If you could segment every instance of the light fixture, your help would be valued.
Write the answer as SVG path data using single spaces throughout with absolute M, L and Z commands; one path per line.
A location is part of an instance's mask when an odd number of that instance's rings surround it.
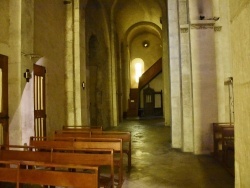
M 24 73 L 24 77 L 26 80 L 26 82 L 29 82 L 30 77 L 31 79 L 31 74 L 29 70 L 30 69 L 26 69 L 26 72 Z
M 150 44 L 148 40 L 144 40 L 142 43 L 142 45 L 144 48 L 148 48 Z
M 82 88 L 85 89 L 85 82 L 82 82 Z

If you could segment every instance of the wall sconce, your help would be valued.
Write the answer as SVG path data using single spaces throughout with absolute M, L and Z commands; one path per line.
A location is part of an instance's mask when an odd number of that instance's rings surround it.
M 82 82 L 82 88 L 85 89 L 85 82 Z
M 30 77 L 31 79 L 31 74 L 29 70 L 30 69 L 26 69 L 26 72 L 24 73 L 24 77 L 26 80 L 26 82 L 29 82 Z

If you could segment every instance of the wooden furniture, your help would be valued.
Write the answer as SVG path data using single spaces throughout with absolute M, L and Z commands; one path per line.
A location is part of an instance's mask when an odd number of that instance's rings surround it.
M 57 186 L 62 186 L 82 188 L 99 188 L 99 181 L 98 183 L 99 176 L 98 167 L 90 166 L 77 165 L 63 164 L 49 163 L 30 161 L 12 161 L 6 160 L 8 161 L 0 161 L 0 182 L 9 182 L 16 183 L 16 187 L 19 188 L 19 183 L 34 184 L 46 185 Z M 20 167 L 24 165 L 27 166 L 31 166 L 35 168 L 28 168 L 24 169 Z M 78 169 L 75 171 L 67 171 L 62 169 L 68 169 L 70 168 Z M 59 170 L 52 170 L 50 169 L 61 169 Z
M 114 165 L 118 167 L 118 187 L 121 187 L 123 182 L 123 158 L 122 139 L 112 138 L 86 138 L 78 137 L 74 138 L 74 140 L 70 139 L 66 140 L 47 140 L 49 139 L 45 138 L 42 140 L 38 138 L 38 139 L 35 137 L 31 137 L 30 140 L 30 146 L 36 147 L 51 148 L 59 148 L 59 146 L 64 147 L 64 149 L 70 149 L 78 151 L 84 149 L 93 149 L 97 148 L 102 149 L 108 148 L 113 149 L 115 153 L 117 153 L 116 157 L 114 159 Z
M 20 150 L 22 146 L 2 146 L 0 152 L 0 160 L 5 161 L 28 161 L 44 163 L 51 163 L 59 165 L 73 165 L 96 166 L 98 167 L 103 166 L 108 166 L 110 170 L 110 177 L 106 178 L 99 178 L 99 185 L 102 187 L 114 187 L 114 154 L 113 149 L 83 149 L 77 150 L 73 148 L 55 148 L 43 147 L 39 148 L 30 146 L 28 147 L 24 147 L 23 146 L 24 150 Z M 22 163 L 23 166 L 27 163 Z M 64 152 L 58 152 L 58 150 L 62 151 Z M 28 182 L 31 183 L 33 182 Z
M 225 128 L 232 128 L 235 126 L 232 123 L 222 122 L 218 123 L 214 123 L 212 124 L 213 126 L 213 133 L 214 149 L 214 154 L 213 152 L 214 157 L 220 161 L 222 161 L 222 130 Z
M 158 92 L 148 86 L 147 88 L 143 89 L 143 105 L 144 107 L 142 116 L 162 116 L 163 114 L 163 104 L 162 91 L 160 91 Z
M 222 156 L 222 160 L 223 164 L 228 171 L 233 175 L 234 175 L 234 128 L 232 127 L 228 127 L 230 128 L 223 128 L 222 131 L 222 152 L 223 152 Z
M 71 125 L 72 126 L 67 125 L 69 126 L 63 126 L 63 131 L 73 131 L 71 130 L 76 131 L 102 131 L 103 129 L 103 127 L 101 126 L 89 126 L 85 125 L 87 126 L 83 125 L 79 126 Z
M 137 117 L 138 115 L 139 99 L 139 92 L 138 88 L 131 88 L 130 91 L 128 102 L 128 108 L 126 116 L 129 117 Z
M 91 137 L 92 138 L 111 138 L 122 139 L 123 147 L 123 154 L 124 152 L 127 156 L 128 164 L 128 170 L 131 170 L 132 162 L 131 158 L 132 150 L 132 145 L 131 134 L 130 132 L 112 131 L 104 131 L 100 132 L 92 132 Z
M 124 152 L 127 156 L 128 160 L 128 170 L 130 170 L 132 165 L 131 154 L 132 153 L 131 134 L 130 132 L 112 131 L 75 131 L 65 132 L 58 130 L 60 131 L 55 131 L 54 138 L 55 139 L 64 139 L 69 138 L 67 139 L 74 138 L 113 138 L 122 139 L 123 145 L 123 154 Z

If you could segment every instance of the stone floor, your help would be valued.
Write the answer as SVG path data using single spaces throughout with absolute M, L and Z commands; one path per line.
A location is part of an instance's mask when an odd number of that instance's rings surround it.
M 234 188 L 234 177 L 217 161 L 212 156 L 206 155 L 194 155 L 191 153 L 184 153 L 178 150 L 171 148 L 171 138 L 170 134 L 171 128 L 164 126 L 164 120 L 159 118 L 147 119 L 141 120 L 135 119 L 125 120 L 117 127 L 112 128 L 112 130 L 130 131 L 132 134 L 132 168 L 130 172 L 125 172 L 125 179 L 122 188 Z M 127 171 L 127 158 L 124 156 L 124 169 Z M 28 185 L 24 188 L 36 188 L 41 186 L 30 186 Z
M 184 153 L 178 150 L 171 148 L 171 136 L 170 134 L 171 128 L 164 126 L 164 119 L 145 119 L 144 120 L 132 119 L 123 121 L 118 127 L 113 128 L 112 130 L 131 131 L 132 135 L 132 168 L 130 172 L 125 172 L 125 180 L 122 187 L 125 188 L 229 188 L 234 187 L 234 177 L 229 172 L 224 169 L 222 165 L 211 156 L 207 155 L 194 155 L 191 153 Z M 126 160 L 125 162 L 125 170 L 126 168 Z

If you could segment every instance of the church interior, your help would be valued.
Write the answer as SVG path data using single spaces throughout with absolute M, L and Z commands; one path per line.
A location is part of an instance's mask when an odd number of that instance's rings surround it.
M 249 74 L 250 23 L 247 18 L 250 17 L 250 1 L 244 0 L 121 0 L 0 0 L 0 107 L 0 145 L 29 145 L 31 136 L 42 137 L 52 137 L 56 130 L 61 130 L 64 125 L 84 126 L 101 126 L 105 130 L 127 129 L 123 127 L 124 122 L 132 120 L 148 120 L 161 119 L 163 127 L 169 130 L 169 135 L 162 136 L 170 139 L 170 148 L 178 150 L 183 154 L 190 154 L 194 156 L 208 156 L 216 152 L 214 129 L 216 124 L 225 123 L 233 128 L 234 174 L 234 187 L 241 188 L 250 186 L 249 172 L 250 144 L 250 79 Z

